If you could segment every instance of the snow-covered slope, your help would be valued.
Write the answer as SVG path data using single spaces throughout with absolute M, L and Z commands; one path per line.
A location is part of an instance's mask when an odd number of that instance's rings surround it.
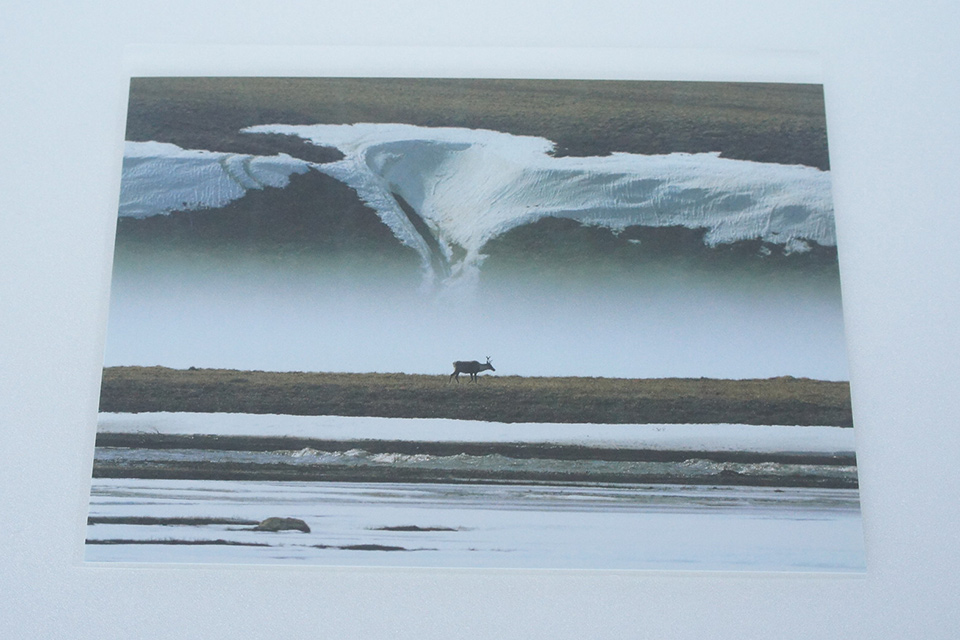
M 334 163 L 316 164 L 284 155 L 261 157 L 188 150 L 158 142 L 127 144 L 119 215 L 141 217 L 178 210 L 221 206 L 254 188 L 287 186 L 290 175 L 316 169 L 349 185 L 376 212 L 401 242 L 418 250 L 428 273 L 442 263 L 455 278 L 476 272 L 483 260 L 482 249 L 489 240 L 514 228 L 547 217 L 567 218 L 620 231 L 629 226 L 663 227 L 674 226 L 705 230 L 704 242 L 709 246 L 755 239 L 782 246 L 785 253 L 807 251 L 810 242 L 829 247 L 836 243 L 829 173 L 811 167 L 770 164 L 722 158 L 717 154 L 646 155 L 618 153 L 602 157 L 554 157 L 552 141 L 541 138 L 462 128 L 429 128 L 403 124 L 291 125 L 252 126 L 244 132 L 295 135 L 319 145 L 338 148 L 346 157 Z M 413 210 L 404 212 L 397 196 Z
M 822 245 L 835 245 L 829 174 L 811 167 L 770 164 L 720 158 L 718 154 L 672 154 L 655 156 L 619 153 L 603 157 L 552 157 L 552 141 L 491 131 L 456 128 L 428 128 L 402 124 L 304 125 L 268 125 L 249 128 L 246 132 L 297 135 L 319 145 L 335 147 L 347 156 L 320 169 L 352 185 L 379 211 L 398 193 L 447 240 L 475 252 L 489 239 L 513 227 L 546 216 L 566 217 L 619 230 L 629 225 L 680 226 L 709 229 L 704 241 L 711 245 L 756 238 L 779 244 L 808 239 Z
M 309 164 L 284 154 L 268 157 L 214 152 L 202 150 L 186 150 L 174 144 L 151 141 L 147 142 L 129 142 L 125 144 L 120 200 L 119 215 L 140 218 L 182 210 L 221 207 L 243 196 L 250 189 L 260 189 L 266 186 L 286 188 L 291 174 L 304 173 L 309 170 Z

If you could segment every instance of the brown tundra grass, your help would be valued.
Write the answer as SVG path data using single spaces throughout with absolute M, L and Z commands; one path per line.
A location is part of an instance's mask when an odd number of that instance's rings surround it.
M 285 373 L 205 369 L 178 370 L 160 367 L 114 367 L 103 370 L 100 410 L 106 412 L 229 412 L 263 414 L 323 415 L 469 419 L 502 422 L 610 423 L 619 424 L 665 423 L 721 423 L 853 426 L 848 383 L 788 377 L 740 380 L 703 379 L 636 379 L 481 375 L 476 383 L 451 383 L 448 375 L 309 373 Z

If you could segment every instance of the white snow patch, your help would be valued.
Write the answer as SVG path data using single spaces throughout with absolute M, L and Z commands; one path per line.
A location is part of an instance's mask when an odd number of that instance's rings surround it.
M 786 253 L 808 252 L 811 242 L 830 247 L 836 243 L 829 173 L 808 166 L 772 164 L 722 158 L 717 153 L 652 155 L 617 153 L 602 157 L 554 157 L 554 143 L 543 138 L 464 128 L 433 128 L 402 124 L 359 124 L 347 125 L 264 125 L 247 128 L 243 132 L 294 135 L 321 146 L 337 147 L 346 157 L 334 163 L 316 164 L 285 155 L 258 156 L 183 149 L 174 144 L 155 142 L 126 142 L 119 215 L 140 218 L 174 211 L 221 207 L 252 189 L 287 186 L 291 175 L 316 169 L 352 187 L 403 243 L 419 251 L 427 275 L 444 276 L 433 272 L 438 255 L 399 205 L 396 193 L 416 211 L 433 235 L 455 281 L 475 279 L 484 256 L 480 253 L 487 241 L 514 228 L 547 217 L 566 218 L 619 231 L 631 226 L 704 228 L 706 246 L 756 239 L 783 246 Z M 464 257 L 454 260 L 458 248 L 466 251 Z
M 140 218 L 182 210 L 221 207 L 241 197 L 250 189 L 261 189 L 266 186 L 280 188 L 287 187 L 291 174 L 302 174 L 309 170 L 310 163 L 282 154 L 269 157 L 185 149 L 173 144 L 153 141 L 147 142 L 129 142 L 125 143 L 119 215 Z
M 384 440 L 444 442 L 540 443 L 687 451 L 744 451 L 770 453 L 852 453 L 855 449 L 853 429 L 827 426 L 763 426 L 736 424 L 644 424 L 636 425 L 545 423 L 503 423 L 465 420 L 324 416 L 301 416 L 265 414 L 195 413 L 100 413 L 98 423 L 98 433 L 139 433 L 292 437 L 338 440 Z

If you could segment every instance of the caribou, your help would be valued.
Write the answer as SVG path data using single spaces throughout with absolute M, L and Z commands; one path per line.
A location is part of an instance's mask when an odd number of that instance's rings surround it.
M 454 371 L 449 377 L 459 383 L 459 375 L 462 373 L 469 374 L 472 381 L 476 382 L 478 373 L 485 370 L 496 371 L 490 361 L 490 357 L 488 356 L 485 363 L 481 363 L 477 361 L 453 361 Z

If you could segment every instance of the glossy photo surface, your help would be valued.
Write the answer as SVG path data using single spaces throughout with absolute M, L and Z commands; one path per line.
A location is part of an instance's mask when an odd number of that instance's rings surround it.
M 822 86 L 809 84 L 381 78 L 134 78 L 131 83 L 104 371 L 86 545 L 87 562 L 268 563 L 317 565 L 637 570 L 864 571 L 865 564 Z

